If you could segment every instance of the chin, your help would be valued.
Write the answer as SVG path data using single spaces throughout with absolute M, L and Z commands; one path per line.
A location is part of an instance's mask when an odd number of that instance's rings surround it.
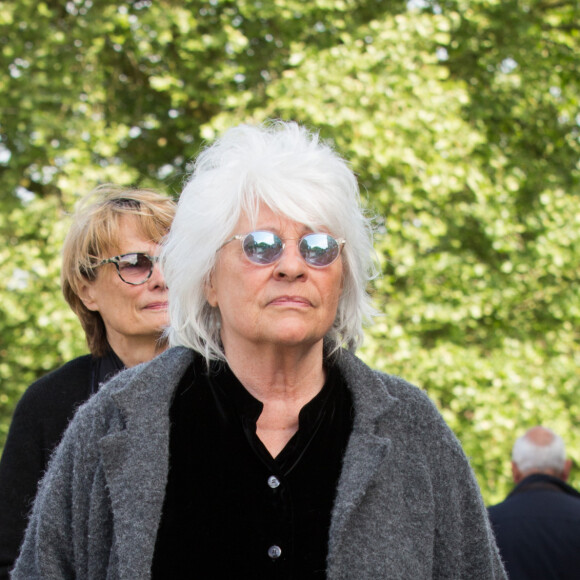
M 150 336 L 157 340 L 163 333 L 167 326 L 167 323 L 160 323 L 158 324 L 150 324 L 143 326 L 141 330 L 141 334 L 145 336 Z
M 272 342 L 279 344 L 281 346 L 299 346 L 314 345 L 323 340 L 329 329 L 321 329 L 301 324 L 289 324 L 287 325 L 280 325 L 272 338 Z
M 273 341 L 273 342 L 281 347 L 292 347 L 309 346 L 313 346 L 322 341 L 324 337 L 313 336 L 309 334 L 305 335 L 296 333 L 297 334 L 286 334 L 281 336 L 277 336 Z
M 151 311 L 148 316 L 144 321 L 147 325 L 156 326 L 166 326 L 169 324 L 169 320 L 168 316 L 167 311 L 163 310 L 164 311 Z

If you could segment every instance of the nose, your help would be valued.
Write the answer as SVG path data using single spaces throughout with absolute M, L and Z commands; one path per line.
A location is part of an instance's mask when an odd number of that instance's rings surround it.
M 274 277 L 279 280 L 293 281 L 297 279 L 302 279 L 306 277 L 307 270 L 307 266 L 304 260 L 300 254 L 297 242 L 293 240 L 287 242 L 281 256 L 275 265 L 274 272 Z
M 159 288 L 163 290 L 167 288 L 161 267 L 160 262 L 154 263 L 152 272 L 150 277 L 147 283 L 151 289 L 157 289 Z

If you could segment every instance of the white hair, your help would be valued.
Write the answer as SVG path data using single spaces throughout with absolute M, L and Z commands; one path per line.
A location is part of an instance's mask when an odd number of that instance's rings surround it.
M 527 433 L 517 439 L 513 447 L 512 454 L 512 460 L 523 474 L 531 470 L 540 472 L 552 470 L 558 473 L 563 472 L 565 465 L 565 445 L 563 439 L 555 433 L 549 429 L 544 428 L 544 430 L 552 434 L 551 440 L 546 445 L 540 445 L 531 440 Z
M 334 351 L 343 344 L 354 350 L 363 340 L 362 326 L 374 313 L 367 290 L 367 283 L 374 273 L 371 225 L 361 208 L 357 180 L 349 165 L 327 144 L 321 141 L 317 133 L 313 133 L 293 122 L 275 121 L 258 127 L 243 125 L 231 129 L 199 155 L 179 200 L 177 212 L 169 235 L 162 250 L 162 261 L 165 279 L 169 289 L 170 325 L 168 331 L 170 344 L 189 347 L 202 354 L 208 360 L 224 359 L 219 336 L 220 318 L 219 310 L 210 306 L 206 300 L 205 288 L 215 264 L 218 250 L 233 233 L 238 221 L 243 214 L 254 224 L 257 219 L 260 205 L 264 204 L 274 212 L 300 223 L 315 231 L 321 227 L 336 236 L 347 240 L 342 253 L 344 269 L 344 285 L 333 326 L 325 338 Z

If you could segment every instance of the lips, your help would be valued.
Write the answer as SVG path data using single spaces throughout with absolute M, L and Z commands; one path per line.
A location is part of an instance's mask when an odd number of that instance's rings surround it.
M 168 304 L 167 300 L 163 302 L 154 302 L 149 304 L 144 307 L 144 309 L 153 310 L 167 310 Z
M 312 306 L 312 303 L 307 299 L 303 297 L 299 296 L 280 296 L 270 301 L 269 304 L 272 305 L 292 306 L 305 307 Z

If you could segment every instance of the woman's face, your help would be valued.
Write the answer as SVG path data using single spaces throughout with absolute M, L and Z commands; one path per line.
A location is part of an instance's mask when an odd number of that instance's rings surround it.
M 104 322 L 108 340 L 114 350 L 120 340 L 124 345 L 150 340 L 155 342 L 168 322 L 167 305 L 167 288 L 158 264 L 154 266 L 151 277 L 144 284 L 136 286 L 125 283 L 120 279 L 114 264 L 105 264 L 96 269 L 97 275 L 96 280 L 86 283 L 82 288 L 80 297 L 85 305 L 90 310 L 99 312 Z M 136 218 L 129 215 L 120 217 L 120 233 L 119 246 L 103 258 L 135 252 L 141 252 L 155 257 L 159 252 L 158 244 L 145 238 L 140 234 Z
M 205 294 L 210 305 L 219 308 L 222 322 L 221 337 L 227 354 L 228 348 L 261 345 L 294 346 L 298 345 L 311 346 L 321 341 L 333 324 L 342 290 L 343 265 L 341 257 L 325 268 L 313 268 L 303 260 L 298 250 L 297 240 L 311 231 L 303 225 L 276 214 L 263 205 L 254 228 L 245 216 L 240 219 L 232 235 L 246 234 L 254 230 L 267 230 L 275 233 L 287 244 L 279 260 L 271 265 L 261 266 L 250 262 L 243 253 L 241 241 L 235 240 L 225 245 L 219 252 L 215 268 Z

